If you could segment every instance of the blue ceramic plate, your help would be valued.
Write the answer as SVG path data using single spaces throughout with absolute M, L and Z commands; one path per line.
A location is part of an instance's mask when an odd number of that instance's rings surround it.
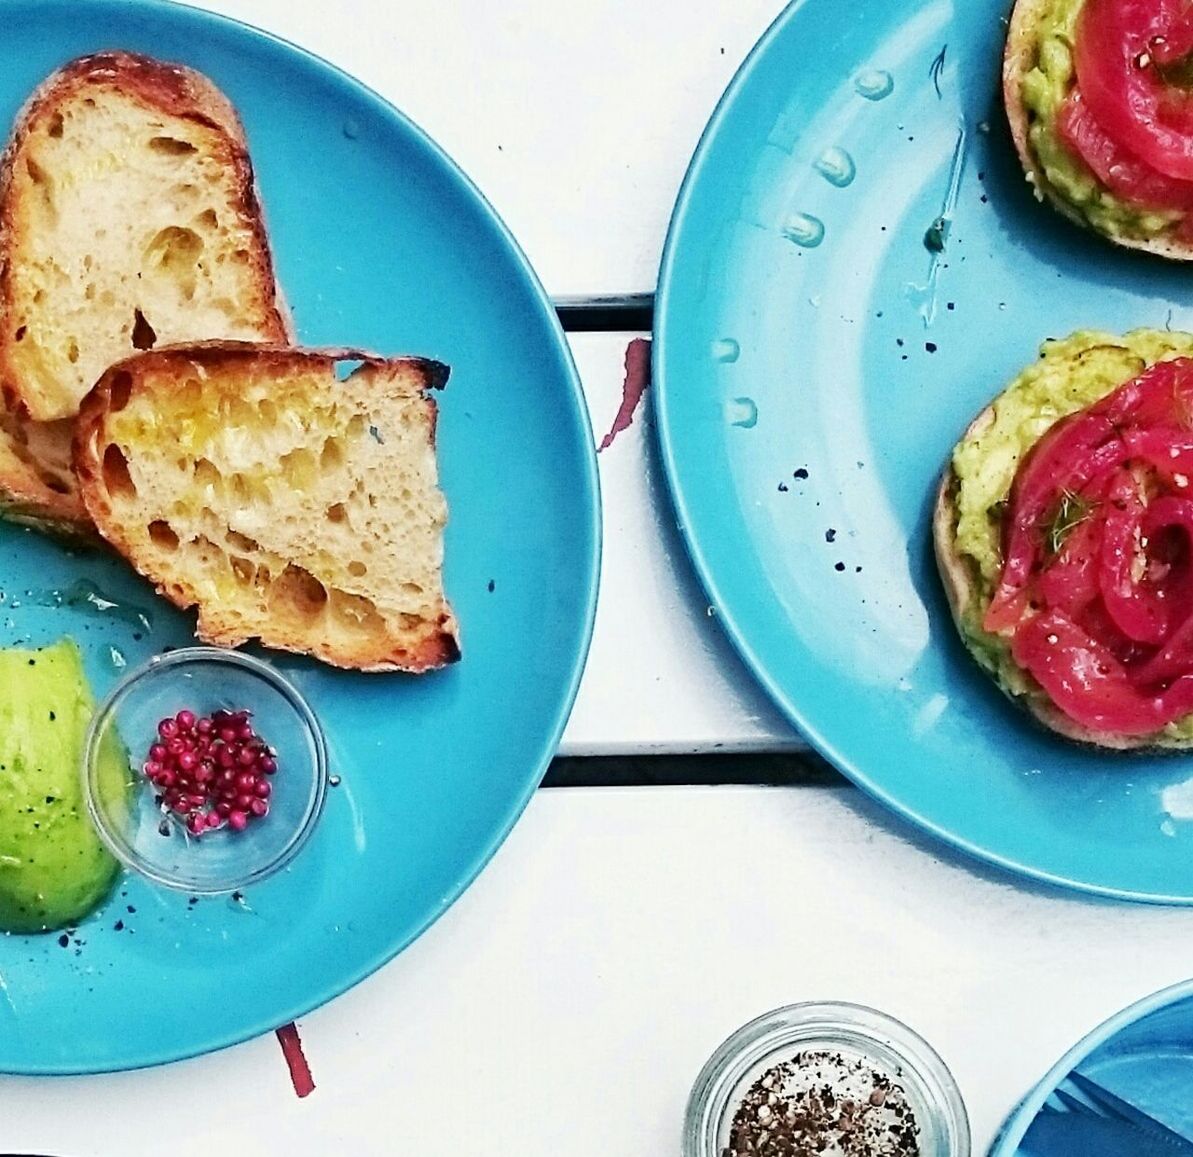
M 1061 1107 L 1055 1094 L 1058 1086 L 1070 1093 L 1074 1091 L 1068 1079 L 1076 1071 L 1193 1144 L 1193 1105 L 1188 1094 L 1193 1075 L 1193 982 L 1186 981 L 1153 994 L 1124 1009 L 1092 1031 L 1059 1060 L 1024 1099 L 1004 1125 L 988 1157 L 1014 1157 L 1044 1106 Z
M 1191 270 L 1117 249 L 1075 228 L 1032 200 L 1008 138 L 998 96 L 1003 7 L 986 0 L 915 2 L 804 0 L 786 10 L 746 62 L 711 120 L 678 199 L 660 275 L 654 369 L 662 455 L 692 556 L 729 635 L 786 715 L 847 775 L 907 818 L 969 853 L 1039 878 L 1122 897 L 1188 903 L 1193 891 L 1193 759 L 1118 757 L 1080 750 L 1038 729 L 983 676 L 956 639 L 932 560 L 928 522 L 936 484 L 946 457 L 971 418 L 1029 362 L 1043 339 L 1082 327 L 1193 326 Z M 941 253 L 933 224 L 943 214 L 951 219 Z
M 312 842 L 282 875 L 253 889 L 241 901 L 197 901 L 127 882 L 109 907 L 60 945 L 57 937 L 0 939 L 0 1070 L 25 1072 L 84 1072 L 145 1065 L 213 1049 L 273 1028 L 333 997 L 383 963 L 443 912 L 490 857 L 539 782 L 570 709 L 591 633 L 598 561 L 598 498 L 592 439 L 576 375 L 550 305 L 510 235 L 464 176 L 418 129 L 375 95 L 325 63 L 251 29 L 193 10 L 153 3 L 30 1 L 4 5 L 0 118 L 6 123 L 41 77 L 73 55 L 116 45 L 187 63 L 209 74 L 237 105 L 245 122 L 284 288 L 302 341 L 426 354 L 451 364 L 451 381 L 440 401 L 440 473 L 450 507 L 445 584 L 462 623 L 464 659 L 452 669 L 420 678 L 342 674 L 295 658 L 277 660 L 310 699 L 326 728 L 337 786 Z M 191 637 L 192 620 L 168 609 L 117 560 L 67 552 L 35 534 L 0 527 L 0 644 L 43 643 L 69 632 L 83 643 L 97 693 L 107 690 L 120 668 Z M 79 582 L 91 582 L 115 608 L 102 612 Z M 137 607 L 150 610 L 152 631 L 137 625 Z

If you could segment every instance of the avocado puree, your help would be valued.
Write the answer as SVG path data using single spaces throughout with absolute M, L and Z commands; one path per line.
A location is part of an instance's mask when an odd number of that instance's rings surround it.
M 1044 692 L 1014 663 L 1006 639 L 983 631 L 981 621 L 1002 571 L 1000 506 L 1007 498 L 1019 464 L 1026 452 L 1059 419 L 1089 406 L 1160 360 L 1193 354 L 1193 334 L 1141 329 L 1119 336 L 1097 331 L 1078 331 L 1065 338 L 1043 343 L 1040 359 L 1023 371 L 992 404 L 993 422 L 976 435 L 964 437 L 954 450 L 952 464 L 957 483 L 955 498 L 958 515 L 955 547 L 970 563 L 970 572 L 978 593 L 960 627 L 978 660 L 1008 691 L 1018 695 Z M 1193 738 L 1193 715 L 1169 724 L 1155 740 Z
M 48 931 L 78 922 L 104 900 L 117 876 L 118 864 L 101 843 L 89 817 L 83 793 L 81 765 L 85 733 L 95 706 L 75 643 L 65 640 L 41 650 L 0 649 L 0 930 L 19 933 Z M 105 751 L 101 781 L 122 790 L 129 770 L 118 749 Z
M 1110 236 L 1151 238 L 1169 227 L 1183 215 L 1177 211 L 1145 210 L 1129 205 L 1107 191 L 1081 159 L 1068 150 L 1055 131 L 1056 114 L 1076 83 L 1073 57 L 1076 23 L 1085 0 L 1052 0 L 1035 28 L 1037 52 L 1036 66 L 1025 75 L 1021 98 L 1032 117 L 1029 132 L 1029 143 L 1052 189 L 1100 232 Z

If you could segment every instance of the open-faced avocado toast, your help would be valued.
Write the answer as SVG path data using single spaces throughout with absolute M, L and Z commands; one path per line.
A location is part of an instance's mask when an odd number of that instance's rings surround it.
M 1017 0 L 1010 20 L 1003 70 L 1004 98 L 1012 135 L 1029 180 L 1038 194 L 1071 219 L 1118 243 L 1182 261 L 1193 258 L 1193 14 L 1186 5 L 1168 0 Z
M 1076 740 L 1111 749 L 1193 747 L 1193 334 L 1139 329 L 1120 337 L 1087 330 L 1044 344 L 1040 359 L 1021 373 L 972 423 L 954 450 L 938 491 L 933 527 L 938 564 L 955 621 L 967 649 L 1004 692 L 1052 730 Z

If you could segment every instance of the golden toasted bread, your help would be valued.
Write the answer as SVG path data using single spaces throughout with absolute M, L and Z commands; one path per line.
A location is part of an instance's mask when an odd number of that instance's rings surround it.
M 424 359 L 384 359 L 354 351 L 315 351 L 232 343 L 201 343 L 146 352 L 111 367 L 83 402 L 76 430 L 74 465 L 86 505 L 101 534 L 179 607 L 198 606 L 198 636 L 217 645 L 235 646 L 254 638 L 270 647 L 306 653 L 334 665 L 371 671 L 398 670 L 420 672 L 458 659 L 457 622 L 444 597 L 441 573 L 446 504 L 438 486 L 435 450 L 436 406 L 427 391 L 444 385 L 448 368 Z
M 73 60 L 44 81 L 21 112 L 0 165 L 0 384 L 5 401 L 0 419 L 0 507 L 70 530 L 84 517 L 82 502 L 56 460 L 65 441 L 59 428 L 37 431 L 36 422 L 58 423 L 74 418 L 81 399 L 110 364 L 140 349 L 182 341 L 220 339 L 284 342 L 291 334 L 279 297 L 244 133 L 233 107 L 208 79 L 189 69 L 125 52 L 106 52 Z

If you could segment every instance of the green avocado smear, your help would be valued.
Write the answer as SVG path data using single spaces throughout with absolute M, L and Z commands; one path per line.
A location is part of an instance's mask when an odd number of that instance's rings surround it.
M 982 422 L 955 447 L 952 459 L 957 517 L 955 548 L 967 564 L 976 595 L 965 609 L 959 627 L 976 659 L 1010 695 L 1047 697 L 1037 683 L 1013 661 L 1007 639 L 984 631 L 981 624 L 1002 570 L 1001 539 L 1003 510 L 1019 464 L 1026 453 L 1057 420 L 1088 407 L 1156 362 L 1193 354 L 1193 334 L 1141 329 L 1119 336 L 1097 331 L 1078 331 L 1065 338 L 1044 343 L 1039 360 L 1020 373 L 992 404 L 992 420 Z M 1151 740 L 1161 746 L 1193 738 L 1193 714 L 1172 722 Z
M 81 772 L 85 734 L 95 707 L 77 646 L 69 639 L 39 650 L 0 649 L 0 929 L 15 933 L 45 932 L 77 923 L 105 900 L 118 874 L 118 864 L 102 844 L 88 815 Z M 123 791 L 129 768 L 120 751 L 110 748 L 101 754 L 100 782 L 109 790 Z
M 1151 238 L 1165 231 L 1184 216 L 1181 212 L 1142 208 L 1128 204 L 1107 191 L 1092 171 L 1061 140 L 1055 128 L 1058 111 L 1076 84 L 1073 57 L 1077 21 L 1085 0 L 1051 0 L 1042 13 L 1035 28 L 1036 65 L 1024 76 L 1021 95 L 1029 116 L 1028 138 L 1032 151 L 1053 192 L 1094 228 L 1108 237 Z

